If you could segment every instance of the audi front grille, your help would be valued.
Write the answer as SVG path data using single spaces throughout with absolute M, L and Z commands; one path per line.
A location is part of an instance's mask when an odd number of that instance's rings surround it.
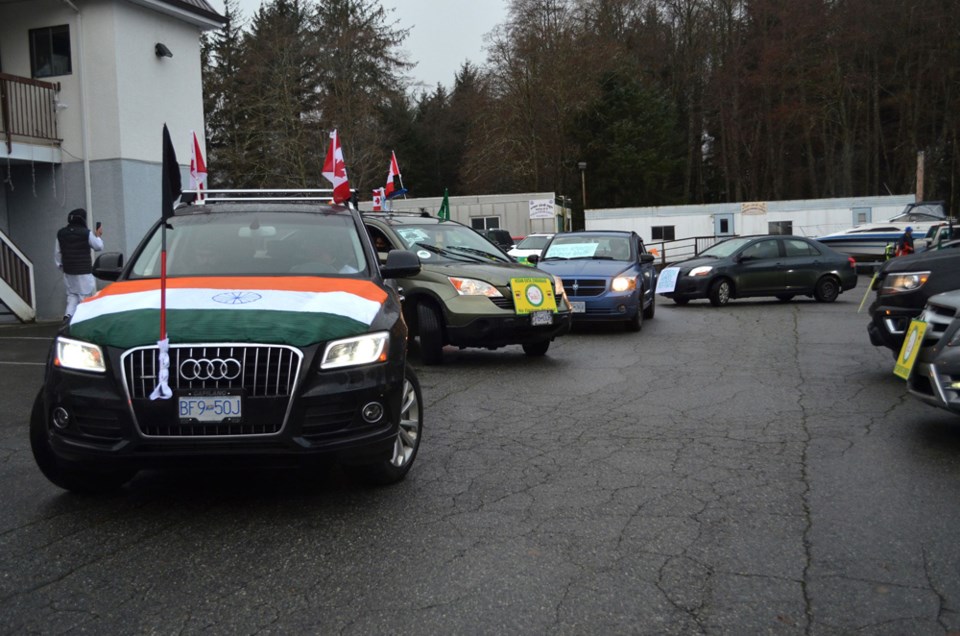
M 302 361 L 302 353 L 296 348 L 280 345 L 210 344 L 170 345 L 169 377 L 168 384 L 174 394 L 217 390 L 242 392 L 246 405 L 243 423 L 212 422 L 184 424 L 173 409 L 175 400 L 149 400 L 150 395 L 159 380 L 159 350 L 155 345 L 128 350 L 121 357 L 124 383 L 132 404 L 135 420 L 141 432 L 148 437 L 214 437 L 276 434 L 281 430 L 287 415 Z

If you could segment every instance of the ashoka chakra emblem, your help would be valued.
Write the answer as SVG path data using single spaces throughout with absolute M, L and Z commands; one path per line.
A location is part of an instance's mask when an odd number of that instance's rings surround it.
M 260 294 L 254 292 L 244 291 L 232 291 L 218 294 L 212 297 L 212 300 L 219 303 L 231 305 L 252 303 L 262 298 Z

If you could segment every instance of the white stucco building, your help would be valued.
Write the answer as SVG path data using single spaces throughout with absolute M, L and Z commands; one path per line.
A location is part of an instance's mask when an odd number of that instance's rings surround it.
M 105 250 L 130 252 L 160 213 L 161 133 L 164 122 L 168 125 L 181 165 L 189 165 L 192 130 L 202 139 L 204 127 L 200 54 L 200 33 L 220 27 L 225 20 L 204 0 L 0 0 L 0 77 L 4 90 L 0 128 L 0 173 L 3 184 L 0 209 L 0 312 L 26 319 L 56 319 L 63 315 L 64 295 L 62 279 L 53 264 L 54 238 L 72 208 L 85 207 L 91 227 L 98 221 L 103 222 Z M 31 263 L 30 272 L 24 271 L 23 257 Z

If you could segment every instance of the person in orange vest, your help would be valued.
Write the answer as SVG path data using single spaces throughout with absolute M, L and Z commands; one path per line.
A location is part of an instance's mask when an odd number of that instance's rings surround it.
M 899 240 L 897 245 L 896 254 L 897 257 L 914 253 L 914 240 L 912 234 L 912 227 L 908 226 L 905 229 L 903 234 Z

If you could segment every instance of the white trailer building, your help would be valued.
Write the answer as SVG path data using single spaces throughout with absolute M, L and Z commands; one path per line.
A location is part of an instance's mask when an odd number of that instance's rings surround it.
M 571 208 L 569 199 L 556 196 L 554 192 L 529 193 L 449 197 L 450 219 L 467 225 L 475 229 L 506 229 L 515 237 L 528 235 L 532 233 L 552 233 L 571 229 Z M 425 198 L 395 199 L 388 202 L 389 209 L 398 212 L 426 212 L 431 215 L 436 215 L 442 203 L 443 197 L 429 197 Z M 365 212 L 372 209 L 372 202 L 361 202 L 360 206 Z

